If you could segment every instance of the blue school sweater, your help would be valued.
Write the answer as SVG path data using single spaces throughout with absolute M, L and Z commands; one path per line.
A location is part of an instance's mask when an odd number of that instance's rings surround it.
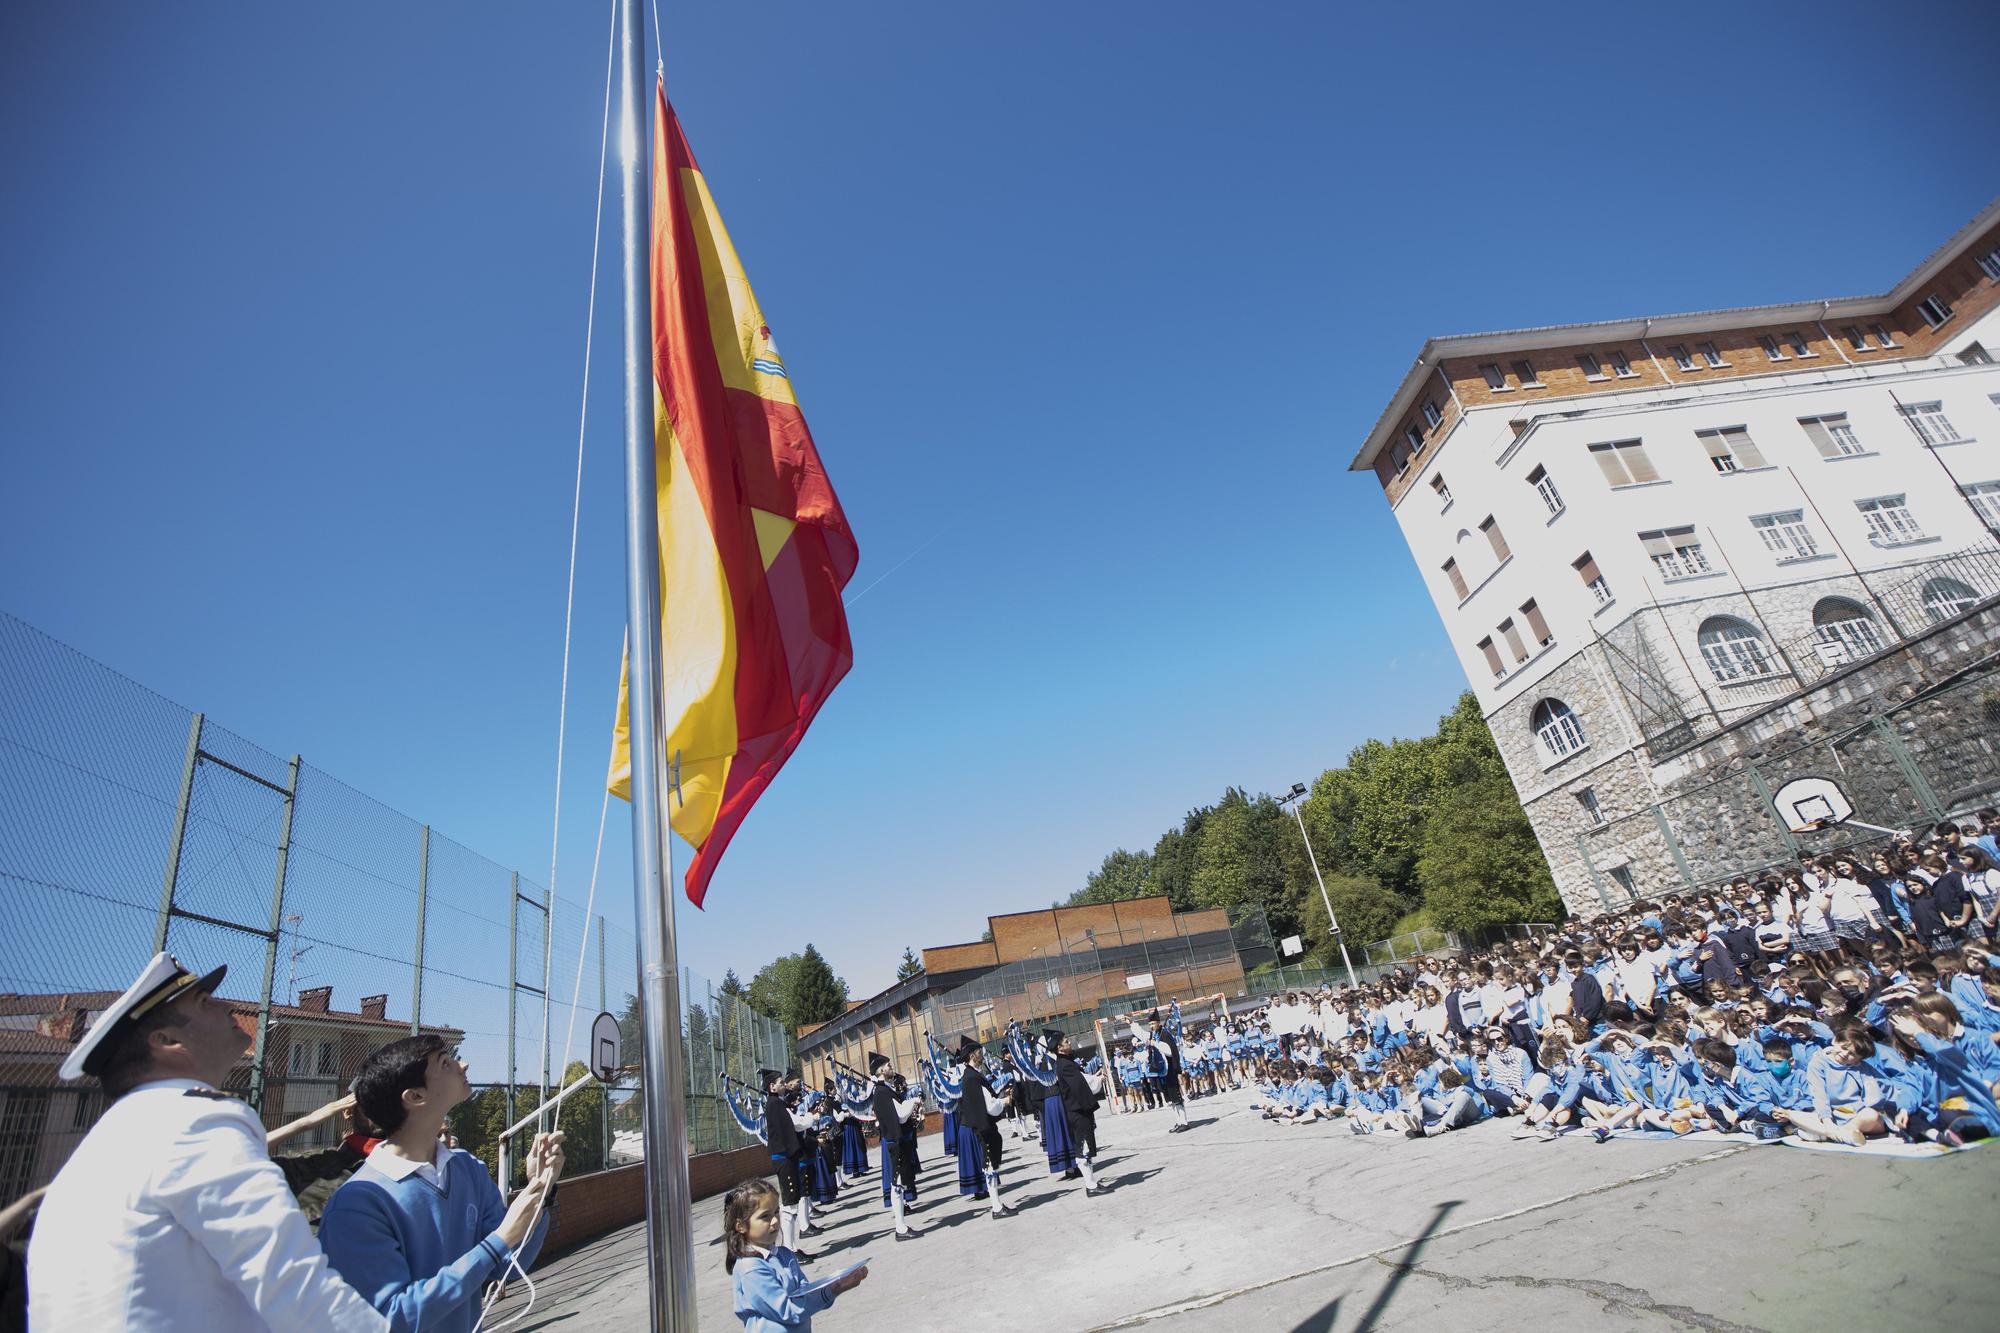
M 794 1252 L 780 1245 L 766 1255 L 754 1252 L 738 1259 L 732 1273 L 733 1309 L 747 1333 L 774 1333 L 780 1329 L 792 1333 L 810 1333 L 813 1315 L 833 1305 L 836 1296 L 826 1288 L 807 1294 L 802 1291 L 808 1284 Z
M 1815 1115 L 1822 1119 L 1834 1119 L 1835 1108 L 1842 1108 L 1849 1115 L 1884 1099 L 1884 1080 L 1878 1067 L 1866 1061 L 1854 1066 L 1845 1066 L 1833 1061 L 1829 1049 L 1815 1052 L 1807 1064 L 1806 1073 Z
M 1934 1070 L 1941 1101 L 1962 1097 L 1970 1111 L 1982 1121 L 1990 1134 L 2000 1132 L 2000 1103 L 1996 1103 L 1989 1084 L 1973 1066 L 1967 1056 L 1967 1038 L 1984 1041 L 1983 1035 L 1966 1032 L 1956 1042 L 1939 1039 L 1926 1032 L 1917 1039 Z
M 366 1162 L 331 1197 L 322 1216 L 318 1240 L 332 1267 L 383 1315 L 397 1333 L 469 1333 L 478 1319 L 482 1284 L 503 1274 L 511 1251 L 496 1231 L 507 1209 L 484 1165 L 468 1152 L 453 1149 L 445 1161 L 441 1187 L 413 1173 L 397 1181 Z M 518 1257 L 522 1269 L 530 1268 L 548 1231 L 551 1215 L 545 1210 Z

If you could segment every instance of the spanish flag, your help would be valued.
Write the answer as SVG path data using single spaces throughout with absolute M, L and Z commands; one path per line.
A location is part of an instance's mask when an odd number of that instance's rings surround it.
M 656 402 L 655 436 L 664 639 L 661 658 L 665 755 L 679 754 L 680 799 L 667 799 L 671 824 L 697 851 L 684 880 L 689 901 L 701 906 L 716 863 L 748 812 L 799 743 L 821 705 L 853 663 L 841 592 L 857 567 L 857 546 L 797 404 L 788 373 L 709 190 L 661 86 L 657 86 L 652 189 L 651 301 Z M 614 794 L 631 799 L 627 686 L 621 679 L 609 783 Z

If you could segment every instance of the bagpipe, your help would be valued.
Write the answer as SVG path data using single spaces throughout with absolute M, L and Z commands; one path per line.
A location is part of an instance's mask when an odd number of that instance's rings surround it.
M 872 1092 L 868 1078 L 858 1071 L 838 1060 L 830 1060 L 830 1066 L 833 1072 L 836 1091 L 842 1104 L 856 1118 L 870 1123 L 874 1122 Z
M 768 1143 L 763 1110 L 764 1094 L 725 1072 L 717 1072 L 724 1100 L 732 1117 L 741 1129 L 761 1142 Z
M 1019 1072 L 1046 1087 L 1053 1087 L 1056 1081 L 1055 1058 L 1041 1038 L 1030 1040 L 1022 1031 L 1017 1020 L 1010 1020 L 1005 1037 L 1008 1054 Z
M 956 1111 L 962 1095 L 963 1070 L 953 1062 L 952 1058 L 927 1030 L 924 1038 L 929 1054 L 929 1059 L 919 1058 L 919 1066 L 931 1097 L 942 1112 L 949 1114 Z

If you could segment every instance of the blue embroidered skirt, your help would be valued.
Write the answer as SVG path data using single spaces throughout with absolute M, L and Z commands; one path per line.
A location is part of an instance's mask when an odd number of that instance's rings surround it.
M 842 1134 L 842 1168 L 849 1176 L 858 1177 L 865 1175 L 868 1168 L 868 1154 L 865 1136 L 859 1123 L 851 1120 L 844 1122 Z
M 953 1154 L 957 1153 L 958 1119 L 955 1111 L 942 1113 L 942 1145 L 946 1154 Z
M 987 1192 L 987 1184 L 985 1179 L 986 1155 L 980 1136 L 969 1129 L 960 1126 L 956 1136 L 959 1192 L 963 1197 Z
M 1069 1129 L 1066 1107 L 1059 1093 L 1052 1089 L 1042 1103 L 1041 1116 L 1042 1141 L 1051 1173 L 1060 1173 L 1076 1169 L 1075 1144 Z

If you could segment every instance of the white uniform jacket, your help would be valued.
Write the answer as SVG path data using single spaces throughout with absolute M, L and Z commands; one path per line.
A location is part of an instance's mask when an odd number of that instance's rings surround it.
M 38 1333 L 186 1330 L 217 1333 L 312 1329 L 375 1333 L 388 1323 L 330 1268 L 279 1168 L 268 1157 L 264 1127 L 248 1105 L 197 1080 L 175 1079 L 144 1084 L 110 1105 L 61 1170 L 41 1205 L 28 1254 L 29 1324 Z

